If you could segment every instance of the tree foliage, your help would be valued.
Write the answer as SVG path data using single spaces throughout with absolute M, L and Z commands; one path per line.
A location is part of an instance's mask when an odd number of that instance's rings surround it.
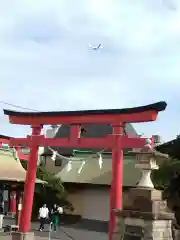
M 157 170 L 153 171 L 152 175 L 152 179 L 156 188 L 159 189 L 163 190 L 164 196 L 168 203 L 169 208 L 175 213 L 176 220 L 179 226 L 180 226 L 180 160 L 175 159 L 171 159 L 173 160 L 164 163 L 160 166 L 159 170 Z
M 34 214 L 32 215 L 37 215 L 37 212 L 40 206 L 41 208 L 41 206 L 46 203 L 50 208 L 54 203 L 61 205 L 63 201 L 64 203 L 65 194 L 65 190 L 63 185 L 60 179 L 55 177 L 54 173 L 48 170 L 43 166 L 39 166 L 37 169 L 37 173 L 36 175 L 38 179 L 45 181 L 45 184 L 36 184 L 35 191 L 35 199 L 33 208 L 34 210 Z
M 43 166 L 39 166 L 37 169 L 37 172 L 36 177 L 46 182 L 44 185 L 37 185 L 36 188 L 36 192 L 40 194 L 40 195 L 45 194 L 51 194 L 51 198 L 53 196 L 57 198 L 57 199 L 61 199 L 64 195 L 65 194 L 65 190 L 61 180 L 60 178 L 56 178 L 53 172 L 52 172 L 48 170 Z
M 154 170 L 152 173 L 152 178 L 156 188 L 164 190 L 166 189 L 166 191 L 170 187 L 172 179 L 180 174 L 180 162 L 179 160 L 175 160 L 171 159 L 173 160 L 165 162 L 159 167 L 159 170 Z
M 55 174 L 47 169 L 43 164 L 37 167 L 36 177 L 41 180 L 45 182 L 45 184 L 36 184 L 34 196 L 33 214 L 33 218 L 36 218 L 38 214 L 38 211 L 41 206 L 46 203 L 48 207 L 53 207 L 51 206 L 55 203 L 61 205 L 63 205 L 65 209 L 68 209 L 73 210 L 73 207 L 71 203 L 66 199 L 67 197 L 67 193 L 60 178 L 56 178 Z M 27 161 L 21 161 L 21 163 L 24 169 L 27 170 Z

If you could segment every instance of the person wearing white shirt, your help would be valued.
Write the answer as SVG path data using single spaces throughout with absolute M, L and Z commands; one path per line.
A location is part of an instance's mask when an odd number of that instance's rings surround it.
M 49 215 L 49 211 L 45 203 L 39 210 L 39 214 L 40 224 L 39 231 L 43 231 L 44 230 L 44 226 L 46 221 L 47 218 L 48 220 Z
M 63 207 L 58 206 L 58 210 L 59 214 L 63 214 Z

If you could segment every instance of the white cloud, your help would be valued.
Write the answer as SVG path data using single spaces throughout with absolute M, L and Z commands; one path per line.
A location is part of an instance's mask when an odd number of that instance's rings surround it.
M 20 0 L 13 3 L 9 0 L 1 4 L 0 15 L 0 58 L 1 100 L 23 106 L 43 110 L 55 110 L 91 108 L 120 108 L 146 104 L 161 100 L 167 100 L 168 108 L 165 113 L 161 114 L 158 122 L 146 124 L 139 124 L 136 129 L 147 134 L 154 134 L 158 132 L 166 139 L 174 137 L 178 132 L 179 118 L 180 120 L 179 105 L 180 71 L 179 67 L 180 57 L 180 5 L 178 1 L 164 0 L 118 0 L 83 0 L 75 1 L 71 0 L 61 1 L 51 0 L 38 1 Z M 12 135 L 25 134 L 24 130 L 9 124 L 6 117 L 0 114 L 1 133 Z M 105 47 L 97 52 L 88 50 L 89 43 L 94 44 L 102 43 Z M 2 104 L 1 108 L 8 107 Z

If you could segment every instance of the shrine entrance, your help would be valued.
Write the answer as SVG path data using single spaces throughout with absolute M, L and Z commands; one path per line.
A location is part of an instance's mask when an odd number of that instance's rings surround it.
M 59 112 L 19 112 L 7 110 L 4 110 L 4 114 L 9 116 L 9 120 L 11 124 L 30 125 L 32 129 L 32 135 L 25 138 L 14 138 L 10 139 L 10 146 L 25 146 L 30 148 L 30 150 L 26 180 L 24 191 L 23 206 L 19 228 L 21 233 L 28 233 L 31 228 L 31 220 L 32 208 L 34 193 L 38 155 L 38 150 L 40 146 L 61 147 L 72 147 L 77 149 L 98 148 L 106 149 L 112 151 L 112 178 L 110 202 L 109 238 L 111 240 L 115 225 L 115 217 L 113 213 L 113 209 L 122 209 L 122 197 L 123 175 L 123 149 L 128 148 L 142 148 L 146 143 L 147 138 L 135 138 L 125 135 L 125 123 L 134 123 L 154 121 L 157 119 L 158 112 L 165 110 L 167 104 L 164 102 L 160 102 L 153 104 L 139 107 L 122 109 L 102 110 L 71 111 Z M 101 123 L 111 124 L 114 133 L 103 138 L 84 138 L 80 136 L 85 123 L 96 123 L 103 124 Z M 60 124 L 71 125 L 70 138 L 47 138 L 43 135 L 41 135 L 41 131 L 44 125 L 57 125 Z

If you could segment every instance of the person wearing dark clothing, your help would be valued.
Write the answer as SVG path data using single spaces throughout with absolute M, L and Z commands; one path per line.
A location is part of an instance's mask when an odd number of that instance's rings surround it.
M 59 223 L 59 214 L 58 207 L 55 203 L 51 211 L 51 217 L 53 230 L 56 231 L 57 229 L 57 227 Z

